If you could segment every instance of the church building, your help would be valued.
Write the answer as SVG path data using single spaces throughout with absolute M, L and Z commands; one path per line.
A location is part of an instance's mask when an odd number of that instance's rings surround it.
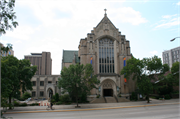
M 120 94 L 122 98 L 129 99 L 131 92 L 135 92 L 135 83 L 132 79 L 128 80 L 124 79 L 124 75 L 120 75 L 120 72 L 125 65 L 126 65 L 126 61 L 132 57 L 131 51 L 130 48 L 130 42 L 126 39 L 125 35 L 121 35 L 121 33 L 113 24 L 107 16 L 106 12 L 103 19 L 100 22 L 91 32 L 92 33 L 88 33 L 86 38 L 80 40 L 80 42 L 78 48 L 79 50 L 77 51 L 63 50 L 62 67 L 67 67 L 71 64 L 79 63 L 84 65 L 88 63 L 91 63 L 93 67 L 94 71 L 94 72 L 97 76 L 98 80 L 100 80 L 100 84 L 97 87 L 97 89 L 92 89 L 91 91 L 91 95 L 89 95 L 89 100 L 94 99 L 92 98 L 96 97 L 99 93 L 101 97 L 116 97 L 116 101 Z

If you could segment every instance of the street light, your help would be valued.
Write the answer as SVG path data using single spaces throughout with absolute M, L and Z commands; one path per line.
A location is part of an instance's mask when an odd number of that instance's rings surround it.
M 176 38 L 180 38 L 180 37 L 177 37 L 173 38 L 171 41 L 170 39 L 171 42 L 175 40 Z
M 179 85 L 180 83 L 180 50 L 178 56 L 179 54 Z M 171 42 L 175 40 L 176 38 L 180 38 L 180 37 L 177 37 L 173 38 L 171 41 L 170 39 Z

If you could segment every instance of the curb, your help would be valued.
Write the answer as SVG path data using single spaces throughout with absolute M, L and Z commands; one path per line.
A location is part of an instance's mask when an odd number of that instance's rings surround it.
M 167 103 L 163 104 L 157 104 L 143 105 L 130 106 L 118 107 L 114 107 L 104 108 L 100 108 L 86 109 L 81 109 L 67 110 L 58 110 L 44 111 L 24 111 L 10 112 L 2 113 L 5 114 L 11 114 L 26 113 L 36 113 L 51 112 L 63 112 L 78 111 L 85 111 L 100 110 L 114 109 L 129 108 L 141 107 L 156 106 L 167 105 L 180 104 L 180 103 Z

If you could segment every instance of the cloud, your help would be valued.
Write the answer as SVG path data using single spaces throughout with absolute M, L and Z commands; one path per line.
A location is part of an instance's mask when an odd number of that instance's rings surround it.
M 176 4 L 179 5 L 180 5 L 180 1 Z
M 115 9 L 114 9 L 112 14 L 114 14 L 118 12 L 119 14 L 116 15 L 114 19 L 115 19 L 122 22 L 131 23 L 133 25 L 138 25 L 142 23 L 146 23 L 147 21 L 146 19 L 142 17 L 140 12 L 139 11 L 135 11 L 133 8 L 129 7 L 121 7 L 123 8 Z
M 169 18 L 172 18 L 173 16 L 177 16 L 177 14 L 173 15 L 165 15 L 161 17 L 167 19 Z
M 40 1 L 33 0 L 33 2 L 29 0 L 18 0 L 16 6 L 19 8 L 27 9 L 31 11 L 33 19 L 38 19 L 38 23 L 36 23 L 33 26 L 26 22 L 22 25 L 22 24 L 15 29 L 13 33 L 7 33 L 6 36 L 12 37 L 17 39 L 16 43 L 24 43 L 23 47 L 24 49 L 22 52 L 22 48 L 15 47 L 18 57 L 23 57 L 33 52 L 40 52 L 44 51 L 51 52 L 51 56 L 53 61 L 52 64 L 52 70 L 53 70 L 52 74 L 59 74 L 61 68 L 62 54 L 62 50 L 78 50 L 79 42 L 81 38 L 85 38 L 87 33 L 90 33 L 93 29 L 101 20 L 104 16 L 104 10 L 106 7 L 108 17 L 113 21 L 111 22 L 127 23 L 131 25 L 139 25 L 148 21 L 143 17 L 139 11 L 137 11 L 130 7 L 118 7 L 125 1 L 120 1 L 116 0 L 114 1 L 108 2 L 104 0 L 100 0 L 96 1 L 97 0 L 76 1 L 78 0 L 68 2 L 60 0 L 48 1 L 44 0 Z M 26 16 L 18 16 L 19 20 L 23 17 L 28 17 L 31 21 L 31 18 Z M 33 24 L 35 23 L 30 22 Z
M 158 52 L 154 50 L 155 51 L 151 51 L 150 54 L 157 55 L 158 53 Z
M 157 24 L 155 27 L 155 29 L 160 28 L 168 28 L 179 25 L 180 23 L 180 17 L 177 17 L 177 14 L 173 14 L 175 15 L 168 15 L 162 16 L 163 19 L 158 23 Z
M 30 39 L 30 35 L 34 33 L 36 29 L 33 28 L 29 26 L 25 26 L 19 25 L 21 26 L 17 26 L 17 28 L 13 29 L 13 33 L 12 31 L 7 31 L 7 34 L 6 32 L 5 36 L 14 38 L 22 40 L 29 40 Z
M 41 2 L 36 2 L 36 4 L 33 2 L 26 3 L 28 2 L 23 2 L 20 4 L 29 6 L 34 12 L 35 16 L 41 21 L 42 21 L 44 25 L 49 26 L 57 25 L 58 26 L 65 26 L 71 22 L 74 24 L 72 25 L 82 25 L 82 27 L 87 27 L 85 26 L 84 26 L 83 22 L 91 21 L 91 22 L 98 18 L 102 18 L 102 16 L 104 8 L 110 8 L 108 9 L 107 10 L 107 14 L 113 14 L 116 20 L 116 18 L 121 20 L 121 22 L 125 22 L 130 23 L 133 25 L 138 25 L 142 23 L 146 23 L 147 21 L 146 19 L 142 17 L 140 12 L 139 11 L 135 11 L 133 8 L 129 7 L 114 8 L 113 9 L 112 4 L 116 4 L 113 2 L 109 2 L 111 3 L 105 2 L 87 0 L 85 1 L 73 1 L 69 2 L 63 1 L 55 1 L 51 2 L 47 1 Z M 54 10 L 59 11 L 60 11 L 60 13 L 70 14 L 67 16 L 72 16 L 70 17 L 64 17 L 60 19 L 56 19 L 62 14 L 55 14 Z M 115 3 L 117 4 L 122 4 L 123 1 L 119 2 Z M 92 8 L 93 5 L 93 10 Z

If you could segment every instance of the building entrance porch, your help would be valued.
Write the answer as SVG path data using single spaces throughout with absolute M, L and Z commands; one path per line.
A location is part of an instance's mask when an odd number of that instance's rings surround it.
M 113 89 L 103 89 L 103 96 L 105 97 L 109 96 L 107 97 L 113 97 Z

